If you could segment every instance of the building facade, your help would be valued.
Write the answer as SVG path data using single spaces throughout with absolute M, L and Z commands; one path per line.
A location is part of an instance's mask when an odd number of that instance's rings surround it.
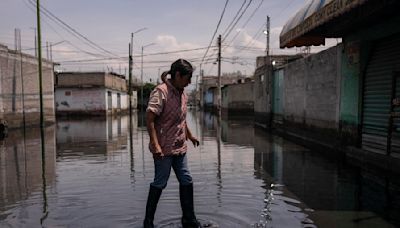
M 218 105 L 218 77 L 216 76 L 203 76 L 200 83 L 199 84 L 200 102 L 199 100 L 200 106 L 201 108 L 207 110 L 216 110 Z M 245 76 L 231 76 L 227 77 L 223 76 L 221 78 L 221 88 L 225 85 L 236 84 L 241 81 L 245 79 Z
M 252 116 L 254 112 L 254 83 L 249 77 L 248 79 L 240 81 L 240 83 L 235 84 L 225 85 L 222 89 L 222 102 L 221 106 L 222 110 L 222 114 L 226 116 L 233 116 L 237 115 L 244 116 Z
M 66 72 L 57 74 L 56 91 L 56 109 L 57 115 L 71 115 L 75 114 L 80 115 L 101 115 L 121 113 L 129 110 L 129 97 L 127 91 L 127 83 L 124 77 L 118 74 L 101 72 Z M 133 93 L 132 103 L 134 106 L 137 102 L 136 93 Z
M 285 25 L 280 36 L 282 48 L 286 47 L 320 45 L 325 43 L 325 38 L 342 38 L 342 43 L 332 48 L 303 59 L 288 64 L 282 67 L 283 81 L 282 126 L 277 128 L 289 132 L 299 138 L 315 141 L 330 147 L 335 151 L 340 150 L 344 151 L 349 158 L 373 164 L 379 167 L 398 172 L 400 165 L 400 113 L 400 79 L 400 26 L 399 28 L 400 17 L 397 12 L 400 7 L 400 1 L 363 1 L 359 0 L 351 1 L 338 0 L 328 1 L 319 1 L 315 0 L 309 2 Z M 270 90 L 272 94 L 275 87 L 273 85 Z M 274 124 L 273 117 L 269 123 Z M 270 98 L 271 103 L 275 100 Z
M 6 46 L 0 44 L 0 120 L 10 128 L 17 128 L 27 126 L 39 126 L 40 122 L 40 99 L 39 90 L 38 67 L 38 60 L 36 57 L 22 53 L 18 51 L 11 50 Z M 53 63 L 43 59 L 42 62 L 42 83 L 43 105 L 43 112 L 45 124 L 51 124 L 55 121 L 54 98 L 54 82 Z

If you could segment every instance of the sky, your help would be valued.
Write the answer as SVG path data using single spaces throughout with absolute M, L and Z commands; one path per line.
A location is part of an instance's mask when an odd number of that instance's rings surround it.
M 227 73 L 239 71 L 250 76 L 255 72 L 255 57 L 265 55 L 266 36 L 263 32 L 266 27 L 266 17 L 270 16 L 270 52 L 273 54 L 302 52 L 301 48 L 279 49 L 279 35 L 283 26 L 307 1 L 304 0 L 117 0 L 41 0 L 40 5 L 45 8 L 41 14 L 42 56 L 47 59 L 46 42 L 52 43 L 52 60 L 61 64 L 55 70 L 62 71 L 112 71 L 127 75 L 129 48 L 132 33 L 139 31 L 133 35 L 133 75 L 139 78 L 142 74 L 145 81 L 156 81 L 160 72 L 168 70 L 171 63 L 178 58 L 188 59 L 197 68 L 193 75 L 199 75 L 200 63 L 205 75 L 217 75 L 217 65 L 213 64 L 217 58 L 217 36 L 222 34 L 222 72 Z M 35 31 L 37 24 L 35 0 L 0 0 L 0 43 L 14 50 L 14 29 L 20 29 L 23 52 L 34 55 Z M 317 52 L 327 47 L 312 47 L 312 52 Z M 336 44 L 337 40 L 329 40 L 327 46 Z M 143 69 L 141 63 L 142 57 L 143 49 Z M 217 25 L 223 13 L 222 17 L 217 30 Z

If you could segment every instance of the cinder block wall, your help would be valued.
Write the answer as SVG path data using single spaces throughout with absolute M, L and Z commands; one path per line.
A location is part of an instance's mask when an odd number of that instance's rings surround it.
M 339 125 L 340 82 L 340 69 L 342 46 L 340 45 L 302 59 L 297 60 L 286 65 L 284 69 L 284 92 L 283 111 L 285 122 L 293 124 L 300 124 L 306 127 L 312 127 L 337 130 Z
M 254 113 L 255 123 L 264 127 L 267 127 L 269 124 L 271 107 L 270 106 L 270 84 L 271 80 L 270 67 L 269 65 L 264 65 L 264 66 L 257 68 L 254 74 L 254 85 L 253 89 L 254 105 Z M 270 61 L 268 59 L 267 63 Z
M 245 82 L 247 83 L 229 85 L 222 89 L 224 90 L 223 95 L 223 101 L 222 108 L 226 109 L 230 112 L 241 112 L 243 111 L 251 113 L 254 111 L 254 82 Z
M 26 125 L 40 125 L 39 83 L 38 74 L 38 64 L 37 58 L 26 54 L 21 54 L 8 49 L 6 46 L 0 45 L 0 118 L 7 121 L 9 128 L 17 128 L 23 126 L 23 116 L 25 115 Z M 55 121 L 54 108 L 54 80 L 53 65 L 51 62 L 43 60 L 43 67 L 42 75 L 43 103 L 44 115 L 46 123 L 52 123 Z

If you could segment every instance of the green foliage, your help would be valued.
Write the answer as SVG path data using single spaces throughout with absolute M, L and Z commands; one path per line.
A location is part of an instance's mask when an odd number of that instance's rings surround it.
M 149 98 L 151 91 L 157 86 L 154 84 L 150 83 L 146 83 L 143 87 L 143 96 L 144 102 L 146 105 Z M 140 100 L 142 96 L 141 95 L 141 88 L 139 88 L 138 91 L 138 95 L 139 103 L 142 104 L 144 103 L 140 101 L 142 100 Z

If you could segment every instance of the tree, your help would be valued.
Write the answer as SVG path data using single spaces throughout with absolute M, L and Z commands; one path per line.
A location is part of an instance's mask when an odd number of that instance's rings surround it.
M 141 100 L 142 96 L 141 93 L 141 89 L 138 89 L 138 105 L 140 106 L 142 105 L 147 106 L 148 101 L 150 96 L 151 91 L 156 87 L 156 85 L 151 83 L 145 83 L 143 87 L 143 101 Z

